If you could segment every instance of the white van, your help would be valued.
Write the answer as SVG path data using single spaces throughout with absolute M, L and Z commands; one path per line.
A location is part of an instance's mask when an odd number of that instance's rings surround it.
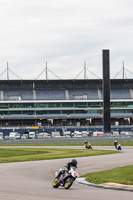
M 89 132 L 87 131 L 82 131 L 82 137 L 88 137 Z
M 71 131 L 65 131 L 64 133 L 64 137 L 71 137 Z
M 3 140 L 3 132 L 0 132 L 0 140 Z
M 52 138 L 60 138 L 61 137 L 60 132 L 56 131 L 52 131 L 54 132 L 51 132 L 52 136 Z
M 10 132 L 9 135 L 9 139 L 20 139 L 20 133 L 16 132 Z
M 93 134 L 93 136 L 104 136 L 104 133 L 101 131 L 94 131 Z
M 82 132 L 78 131 L 74 131 L 74 133 L 73 137 L 80 138 L 82 138 Z
M 121 135 L 128 136 L 132 136 L 133 135 L 132 132 L 125 131 L 121 131 Z
M 29 132 L 29 139 L 35 139 L 36 135 L 35 136 L 35 132 Z
M 119 131 L 113 131 L 113 136 L 119 136 Z
M 50 138 L 50 134 L 46 132 L 41 132 L 38 134 L 36 134 L 36 138 L 39 139 L 41 139 Z

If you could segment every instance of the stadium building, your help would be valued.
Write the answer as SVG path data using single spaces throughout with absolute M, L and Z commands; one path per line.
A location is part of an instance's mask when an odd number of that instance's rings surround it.
M 16 126 L 21 127 L 25 126 L 26 127 L 34 126 L 47 127 L 55 126 L 56 127 L 60 126 L 71 127 L 75 126 L 78 127 L 84 127 L 88 128 L 103 127 L 103 104 L 102 79 L 95 79 L 87 80 L 89 79 L 75 80 L 0 80 L 0 127 L 14 127 Z M 110 82 L 111 88 L 110 92 L 111 126 L 114 127 L 127 127 L 131 129 L 133 124 L 133 79 L 111 79 Z

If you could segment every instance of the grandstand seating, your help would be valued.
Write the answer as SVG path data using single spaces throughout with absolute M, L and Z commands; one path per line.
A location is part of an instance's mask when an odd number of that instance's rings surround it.
M 65 90 L 61 89 L 51 89 L 47 90 L 43 89 L 45 90 L 38 90 L 40 89 L 36 90 L 36 99 L 39 100 L 61 100 L 59 99 L 64 100 L 66 99 L 65 93 Z
M 131 98 L 130 91 L 129 89 L 111 89 L 110 98 L 113 99 L 130 99 Z
M 110 99 L 131 99 L 130 89 L 111 89 L 110 92 Z M 101 94 L 103 98 L 103 93 L 101 89 Z
M 100 92 L 100 96 L 97 89 L 69 89 L 67 93 L 67 97 L 66 94 L 65 89 L 38 89 L 33 91 L 32 89 L 14 89 L 10 90 L 6 89 L 7 90 L 0 91 L 0 99 L 3 100 L 31 100 L 35 99 L 40 100 L 95 100 L 102 99 L 103 97 L 103 91 L 101 90 L 99 90 Z M 133 98 L 131 96 L 130 89 L 111 89 L 110 92 L 110 98 L 113 99 L 129 99 Z M 20 99 L 18 98 L 21 97 Z M 34 97 L 33 95 L 34 93 Z
M 19 96 L 20 98 L 20 100 L 32 100 L 33 98 L 33 91 L 28 89 L 22 89 L 24 90 L 19 89 L 21 90 L 15 89 L 11 90 L 3 90 L 3 100 L 18 100 Z
M 94 99 L 98 99 L 98 93 L 97 89 L 71 89 L 67 90 L 69 91 L 69 99 L 71 100 L 75 99 L 76 100 L 87 99 L 85 100 L 89 99 L 87 100 L 91 99 L 89 100 Z

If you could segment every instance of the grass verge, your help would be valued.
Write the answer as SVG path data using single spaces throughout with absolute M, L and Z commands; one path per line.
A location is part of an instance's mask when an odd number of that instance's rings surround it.
M 48 148 L 42 149 L 44 148 L 39 149 L 19 148 L 20 149 L 8 148 L 0 148 L 0 163 L 15 162 L 27 161 L 44 160 L 56 159 L 67 158 L 82 157 L 93 156 L 109 154 L 119 153 L 121 153 L 117 151 L 105 150 L 96 150 L 78 149 L 62 149 Z
M 104 183 L 111 182 L 122 184 L 129 185 L 133 185 L 133 165 L 129 165 L 131 166 L 122 167 L 109 170 L 102 171 L 98 172 L 88 173 L 82 176 L 82 177 L 86 177 L 86 181 L 90 182 L 91 183 L 100 184 Z

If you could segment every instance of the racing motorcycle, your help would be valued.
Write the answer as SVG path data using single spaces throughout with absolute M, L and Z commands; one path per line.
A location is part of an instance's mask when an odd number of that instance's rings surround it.
M 122 150 L 122 148 L 120 144 L 119 143 L 116 147 L 117 150 Z
M 122 150 L 122 148 L 120 144 L 120 142 L 119 144 L 116 140 L 114 143 L 116 149 L 118 150 Z
M 73 183 L 76 179 L 78 175 L 78 171 L 76 167 L 70 167 L 70 170 L 68 171 L 64 170 L 66 171 L 58 177 L 56 177 L 55 177 L 53 181 L 53 186 L 54 188 L 58 188 L 60 186 L 66 188 L 64 189 L 69 189 L 72 185 Z M 55 174 L 55 176 L 57 175 L 57 171 Z
M 85 145 L 85 148 L 88 149 L 92 149 L 92 147 L 90 143 L 89 143 Z

